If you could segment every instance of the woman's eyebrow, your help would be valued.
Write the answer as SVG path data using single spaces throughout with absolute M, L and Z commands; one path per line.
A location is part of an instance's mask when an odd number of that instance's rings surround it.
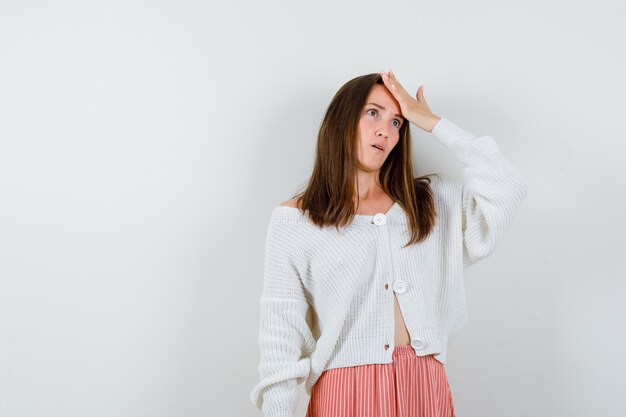
M 366 103 L 366 105 L 370 104 L 375 106 L 383 110 L 387 110 L 386 109 L 385 107 L 380 105 L 376 103 Z M 395 116 L 402 118 L 403 118 L 403 116 L 399 114 L 395 114 Z

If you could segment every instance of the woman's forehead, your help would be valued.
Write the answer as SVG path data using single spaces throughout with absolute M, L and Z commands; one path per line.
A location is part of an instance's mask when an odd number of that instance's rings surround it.
M 369 93 L 367 98 L 366 103 L 374 103 L 384 107 L 388 111 L 396 113 L 401 113 L 400 108 L 396 99 L 392 95 L 389 91 L 384 85 L 376 84 Z

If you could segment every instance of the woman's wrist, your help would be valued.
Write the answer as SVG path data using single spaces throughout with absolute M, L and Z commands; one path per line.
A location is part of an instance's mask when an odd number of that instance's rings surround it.
M 433 115 L 429 120 L 428 125 L 428 129 L 425 129 L 430 133 L 432 133 L 432 131 L 436 125 L 441 119 L 441 117 L 439 117 L 433 114 Z
M 441 120 L 441 117 L 435 115 L 431 113 L 432 114 L 426 115 L 420 115 L 417 117 L 410 117 L 406 119 L 421 129 L 431 133 L 436 124 Z

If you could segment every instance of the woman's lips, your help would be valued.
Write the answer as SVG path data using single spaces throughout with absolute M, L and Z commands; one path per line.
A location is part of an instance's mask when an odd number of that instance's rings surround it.
M 384 153 L 384 151 L 380 149 L 373 145 L 370 146 L 377 152 L 380 153 Z

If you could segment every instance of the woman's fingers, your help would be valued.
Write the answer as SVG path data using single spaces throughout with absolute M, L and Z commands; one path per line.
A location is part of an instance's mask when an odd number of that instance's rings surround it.
M 392 93 L 397 100 L 397 94 L 396 96 L 397 90 L 395 86 L 395 85 L 390 78 L 390 75 L 389 75 L 383 71 L 380 71 L 381 76 L 385 85 Z
M 387 75 L 383 72 L 385 71 L 381 71 L 381 74 L 385 83 L 388 87 L 392 93 L 405 93 L 407 97 L 410 95 L 406 91 L 402 86 L 397 80 L 395 75 L 390 68 Z M 425 98 L 423 92 L 423 84 L 418 89 L 415 96 L 418 102 L 425 103 Z M 398 99 L 398 94 L 393 95 Z
M 390 72 L 386 73 L 384 72 L 386 71 L 381 71 L 380 73 L 386 86 L 391 90 L 393 90 L 397 91 L 396 82 L 398 81 L 392 75 L 391 70 L 388 71 Z
M 404 89 L 400 82 L 397 79 L 395 75 L 391 69 L 389 69 L 389 77 L 392 81 L 392 87 L 396 89 L 398 91 L 400 91 L 408 96 L 409 96 L 408 92 Z
M 416 95 L 418 98 L 418 102 L 423 105 L 424 108 L 429 112 L 430 112 L 430 109 L 424 95 L 424 89 L 423 85 L 419 85 L 421 86 L 419 87 Z
M 382 70 L 380 73 L 386 86 L 398 101 L 401 102 L 405 99 L 410 96 L 403 87 L 397 80 L 391 69 L 386 73 Z
M 431 112 L 424 95 L 424 86 L 420 85 L 414 96 L 410 95 L 397 80 L 392 70 L 387 71 L 380 71 L 384 84 L 398 102 L 400 106 L 402 114 L 405 118 L 417 126 L 431 133 L 434 123 L 442 119 Z
M 419 87 L 416 96 L 417 94 L 417 97 L 418 101 L 423 102 L 425 102 L 425 100 L 423 92 L 423 85 L 419 85 L 421 86 Z

